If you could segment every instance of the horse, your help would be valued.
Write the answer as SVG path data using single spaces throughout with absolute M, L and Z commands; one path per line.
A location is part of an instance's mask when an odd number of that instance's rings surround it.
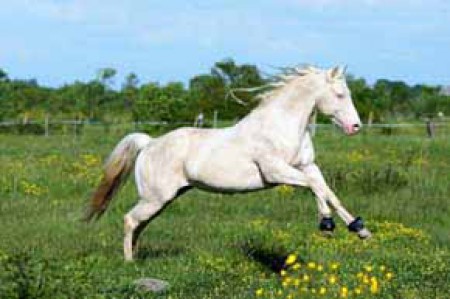
M 309 187 L 315 195 L 320 220 L 319 229 L 325 233 L 331 234 L 336 226 L 332 216 L 332 208 L 345 223 L 350 231 L 355 233 L 362 239 L 370 237 L 371 233 L 364 225 L 361 217 L 354 217 L 344 206 L 327 184 L 315 161 L 313 145 L 308 126 L 308 120 L 315 109 L 330 117 L 335 124 L 341 128 L 346 135 L 354 135 L 360 131 L 362 124 L 352 101 L 351 94 L 346 82 L 345 70 L 339 66 L 327 70 L 310 66 L 291 68 L 278 76 L 273 82 L 268 83 L 269 88 L 257 96 L 260 101 L 252 111 L 233 126 L 225 128 L 179 128 L 154 139 L 145 133 L 132 133 L 124 137 L 116 146 L 105 163 L 103 178 L 91 198 L 85 220 L 97 219 L 104 213 L 111 200 L 134 167 L 135 181 L 140 200 L 124 217 L 124 241 L 123 246 L 125 261 L 132 261 L 138 237 L 149 222 L 157 216 L 172 201 L 185 191 L 194 187 L 221 193 L 254 191 L 282 184 L 298 187 Z

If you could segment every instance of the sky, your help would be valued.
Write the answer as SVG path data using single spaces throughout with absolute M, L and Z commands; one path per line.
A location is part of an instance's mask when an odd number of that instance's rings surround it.
M 110 67 L 117 69 L 116 85 L 120 86 L 124 76 L 134 71 L 142 83 L 157 81 L 163 84 L 172 81 L 188 82 L 189 78 L 200 73 L 207 73 L 215 62 L 227 58 L 232 58 L 238 63 L 254 64 L 267 73 L 275 73 L 275 67 L 311 64 L 321 67 L 331 67 L 335 65 L 347 65 L 349 73 L 372 82 L 380 78 L 405 81 L 410 84 L 450 85 L 450 0 L 264 0 L 254 1 L 236 0 L 210 1 L 168 0 L 164 1 L 144 0 L 38 0 L 0 0 L 0 67 L 7 72 L 10 78 L 37 79 L 40 84 L 55 87 L 78 80 L 85 81 L 94 79 L 99 68 Z

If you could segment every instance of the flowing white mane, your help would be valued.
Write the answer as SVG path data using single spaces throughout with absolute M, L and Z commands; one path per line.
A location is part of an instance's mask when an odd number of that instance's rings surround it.
M 267 86 L 267 90 L 260 94 L 255 97 L 262 101 L 266 101 L 274 98 L 274 95 L 278 93 L 284 87 L 300 77 L 304 77 L 311 74 L 317 74 L 324 71 L 320 69 L 310 65 L 303 66 L 282 68 L 282 73 L 279 74 L 273 77 L 272 81 L 265 86 Z
M 290 67 L 286 67 L 280 68 L 281 72 L 280 74 L 275 75 L 270 78 L 270 82 L 261 86 L 254 87 L 250 88 L 235 88 L 230 90 L 228 95 L 232 97 L 236 102 L 243 105 L 247 105 L 248 103 L 242 100 L 234 94 L 235 91 L 246 92 L 261 92 L 255 96 L 254 99 L 260 101 L 262 104 L 274 98 L 277 93 L 287 85 L 296 79 L 300 77 L 304 77 L 310 74 L 317 74 L 323 71 L 323 70 L 313 66 L 309 65 L 303 65 L 305 66 Z

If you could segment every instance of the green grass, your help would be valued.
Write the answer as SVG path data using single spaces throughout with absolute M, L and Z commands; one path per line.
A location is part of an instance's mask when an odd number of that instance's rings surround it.
M 324 239 L 317 234 L 317 211 L 314 198 L 308 190 L 283 187 L 244 195 L 223 195 L 194 190 L 183 195 L 149 225 L 141 239 L 137 262 L 124 264 L 122 254 L 123 215 L 133 206 L 136 199 L 134 184 L 131 180 L 119 194 L 108 211 L 100 221 L 89 225 L 79 221 L 86 201 L 101 173 L 101 161 L 110 152 L 122 133 L 113 131 L 106 138 L 93 133 L 77 136 L 16 136 L 0 135 L 0 162 L 2 167 L 0 178 L 0 298 L 253 298 L 259 289 L 261 298 L 319 298 L 318 290 L 322 286 L 327 288 L 327 298 L 339 298 L 342 286 L 348 287 L 350 298 L 449 298 L 450 222 L 450 143 L 447 135 L 431 140 L 415 135 L 386 136 L 369 134 L 348 138 L 339 134 L 320 132 L 315 141 L 318 162 L 331 185 L 343 202 L 354 214 L 363 216 L 375 236 L 365 243 L 348 233 L 342 222 L 338 222 L 337 232 L 333 239 Z M 376 269 L 383 265 L 395 276 L 389 281 L 382 280 L 382 273 L 373 270 L 372 276 L 379 276 L 380 288 L 374 296 L 367 287 L 362 295 L 354 294 L 359 282 L 355 275 L 369 265 Z M 152 277 L 166 280 L 172 285 L 166 293 L 154 295 L 133 288 L 133 281 L 143 277 Z M 279 271 L 288 253 L 295 253 L 302 264 L 300 271 L 289 268 L 287 276 L 280 276 Z M 340 281 L 331 286 L 327 280 L 331 272 L 328 264 L 337 262 L 341 265 L 335 274 Z M 308 261 L 323 265 L 323 272 L 306 268 Z M 310 281 L 295 285 L 304 274 L 310 275 Z

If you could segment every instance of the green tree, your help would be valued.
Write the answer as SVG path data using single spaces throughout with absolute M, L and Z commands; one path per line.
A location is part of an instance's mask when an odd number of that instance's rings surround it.
M 111 88 L 111 87 L 114 83 L 114 78 L 117 73 L 117 72 L 114 68 L 106 67 L 108 68 L 103 68 L 98 71 L 97 76 L 97 80 L 102 83 L 105 87 Z
M 139 90 L 138 89 L 139 80 L 137 75 L 134 72 L 130 73 L 126 76 L 125 81 L 122 87 L 122 94 L 124 107 L 126 110 L 131 111 L 133 106 L 136 101 L 138 97 Z

